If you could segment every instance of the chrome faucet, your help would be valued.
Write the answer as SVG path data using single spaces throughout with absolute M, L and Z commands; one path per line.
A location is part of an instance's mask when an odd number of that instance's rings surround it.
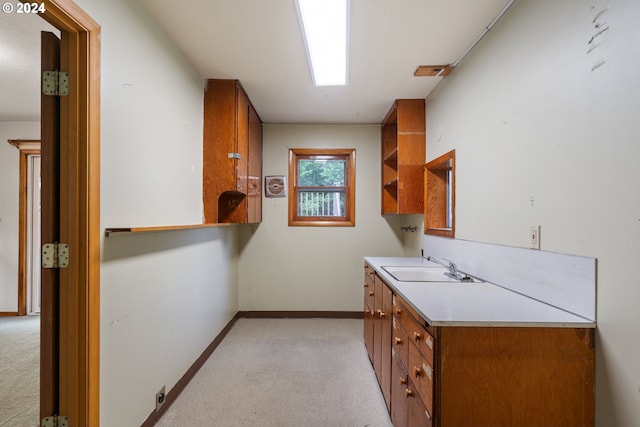
M 449 272 L 444 274 L 457 280 L 463 280 L 464 278 L 462 274 L 457 270 L 457 266 L 453 261 L 443 258 L 443 260 L 434 257 L 428 256 L 426 261 L 432 261 L 437 263 L 441 265 L 449 270 Z M 447 261 L 447 264 L 442 261 Z

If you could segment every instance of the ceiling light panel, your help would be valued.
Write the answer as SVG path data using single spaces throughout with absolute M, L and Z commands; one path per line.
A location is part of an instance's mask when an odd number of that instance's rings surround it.
M 347 80 L 348 58 L 349 23 L 349 0 L 295 0 L 308 58 L 312 73 L 314 84 L 319 86 L 346 85 Z

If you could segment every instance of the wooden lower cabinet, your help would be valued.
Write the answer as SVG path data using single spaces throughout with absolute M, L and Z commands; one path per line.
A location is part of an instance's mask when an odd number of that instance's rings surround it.
M 365 344 L 388 409 L 390 409 L 391 383 L 391 356 L 392 314 L 392 292 L 380 277 L 369 267 L 365 265 L 364 298 L 364 332 Z
M 449 427 L 529 427 L 586 427 L 594 425 L 595 405 L 595 366 L 594 329 L 547 327 L 534 326 L 530 327 L 430 326 L 400 295 L 396 295 L 372 270 L 376 301 L 369 317 L 365 312 L 365 340 L 368 350 L 373 339 L 372 362 L 395 427 L 417 427 L 426 426 Z M 373 338 L 367 336 L 366 322 L 373 322 Z M 385 305 L 386 298 L 390 298 L 390 306 Z M 368 292 L 365 286 L 365 300 Z

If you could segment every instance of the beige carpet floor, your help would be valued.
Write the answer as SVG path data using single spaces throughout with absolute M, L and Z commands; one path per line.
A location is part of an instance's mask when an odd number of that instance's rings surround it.
M 355 426 L 387 427 L 391 425 L 384 401 L 363 343 L 363 320 L 351 319 L 239 319 L 220 345 L 157 425 L 163 427 L 187 426 L 192 427 L 242 427 L 247 426 L 276 427 L 321 427 Z
M 39 355 L 40 343 L 39 339 L 40 325 L 40 316 L 7 317 L 0 317 L 0 427 L 34 427 L 39 425 Z

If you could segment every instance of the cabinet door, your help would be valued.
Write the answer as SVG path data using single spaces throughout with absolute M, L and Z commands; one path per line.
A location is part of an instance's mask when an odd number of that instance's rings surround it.
M 375 285 L 368 270 L 365 267 L 364 282 L 364 339 L 370 361 L 373 363 L 374 357 L 374 326 L 375 320 L 374 311 L 375 301 L 374 296 L 375 294 L 374 289 Z
M 248 187 L 247 200 L 247 223 L 259 223 L 262 219 L 262 125 L 260 119 L 253 107 L 249 106 L 249 115 L 248 119 L 249 125 L 248 129 L 249 133 L 248 138 L 249 142 L 248 163 L 248 174 L 247 183 Z
M 407 427 L 407 398 L 406 391 L 408 388 L 408 378 L 400 358 L 394 349 L 392 351 L 392 362 L 391 385 L 391 417 L 394 427 Z
M 382 308 L 379 314 L 381 319 L 381 349 L 382 353 L 381 358 L 381 388 L 388 408 L 390 407 L 391 391 L 391 359 L 392 337 L 392 291 L 383 282 L 382 289 Z
M 248 98 L 240 86 L 236 87 L 237 94 L 236 123 L 237 123 L 236 130 L 236 152 L 241 157 L 235 161 L 236 165 L 235 177 L 236 181 L 236 190 L 247 195 L 248 171 L 249 149 L 249 127 L 250 103 Z
M 386 403 L 389 408 L 390 405 L 390 385 L 391 363 L 392 315 L 392 292 L 382 280 L 376 275 L 374 280 L 375 284 L 375 311 L 374 338 L 374 368 Z
M 364 336 L 365 344 L 369 358 L 372 363 L 374 362 L 374 344 L 375 340 L 374 335 L 374 325 L 375 321 L 374 316 L 374 310 L 369 304 L 365 303 L 364 316 Z
M 374 343 L 373 362 L 374 370 L 378 379 L 378 382 L 382 385 L 382 340 L 382 322 L 380 316 L 382 309 L 383 289 L 384 283 L 375 275 L 374 298 Z
M 221 217 L 226 217 L 226 212 L 219 216 L 219 200 L 221 195 L 236 190 L 236 160 L 229 157 L 228 153 L 237 152 L 236 142 L 237 106 L 237 95 L 236 82 L 229 80 L 209 80 L 205 92 L 204 101 L 203 154 L 203 194 L 205 222 L 214 223 L 221 222 Z M 230 207 L 223 203 L 223 209 L 233 210 L 233 206 Z
M 433 423 L 432 419 L 430 415 L 425 409 L 425 407 L 420 399 L 417 394 L 416 394 L 407 398 L 407 425 L 411 427 L 432 427 Z M 410 379 L 408 384 L 412 384 Z

